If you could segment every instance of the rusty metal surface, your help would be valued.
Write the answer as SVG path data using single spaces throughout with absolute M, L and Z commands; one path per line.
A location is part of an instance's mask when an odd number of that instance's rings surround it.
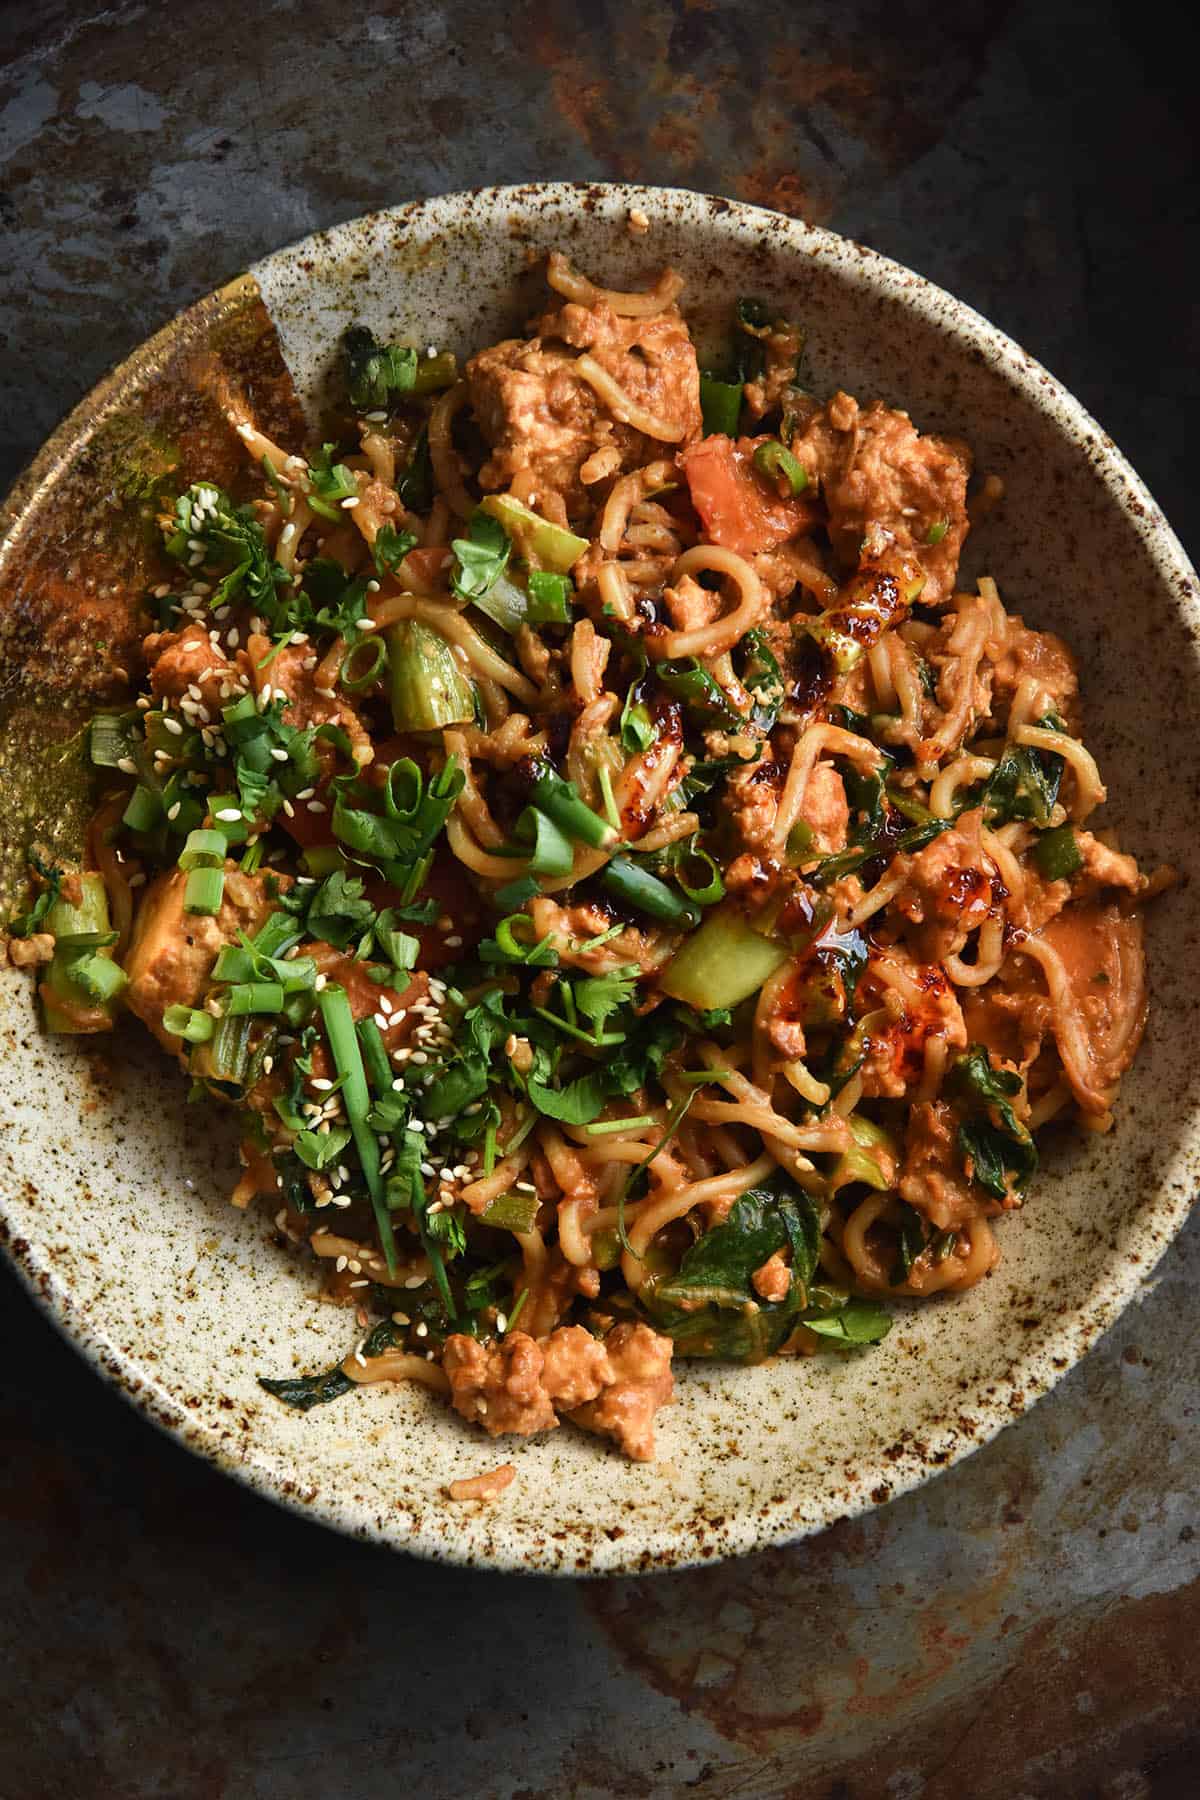
M 157 1436 L 88 1373 L 6 1276 L 1 1324 L 3 1577 L 0 1795 L 239 1800 L 393 1796 L 827 1796 L 832 1800 L 1098 1795 L 1110 1800 L 1194 1794 L 1200 1738 L 1200 1543 L 1194 1532 L 1200 1437 L 1194 1226 L 1171 1251 L 1148 1295 L 1055 1394 L 969 1462 L 916 1495 L 792 1550 L 686 1576 L 574 1586 L 427 1568 L 335 1538 L 252 1497 Z M 379 204 L 482 180 L 618 176 L 720 189 L 829 223 L 911 263 L 988 313 L 1061 375 L 1126 448 L 1194 553 L 1195 409 L 1200 331 L 1186 270 L 1196 239 L 1194 110 L 1174 10 L 1034 3 L 888 9 L 869 1 L 736 9 L 698 0 L 498 8 L 371 5 L 347 17 L 283 2 L 82 6 L 46 1 L 0 13 L 0 213 L 1 473 L 11 475 L 88 385 L 168 315 L 280 241 Z

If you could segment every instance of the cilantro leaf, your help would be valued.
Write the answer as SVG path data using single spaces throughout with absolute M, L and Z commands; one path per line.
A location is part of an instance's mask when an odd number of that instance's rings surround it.
M 343 333 L 342 344 L 346 365 L 348 396 L 352 406 L 367 412 L 386 408 L 391 395 L 410 393 L 415 383 L 418 358 L 416 349 L 410 346 L 380 345 L 370 330 L 356 324 Z
M 479 509 L 472 516 L 468 529 L 468 537 L 453 540 L 451 547 L 455 554 L 456 564 L 451 575 L 451 587 L 457 596 L 467 602 L 476 602 L 485 598 L 507 566 L 511 552 L 511 542 L 502 525 L 495 518 Z
M 378 531 L 372 547 L 374 563 L 379 576 L 392 574 L 417 542 L 415 535 L 409 532 L 397 532 L 391 525 L 385 524 Z
M 598 1117 L 610 1092 L 608 1073 L 602 1069 L 580 1076 L 562 1088 L 552 1088 L 532 1074 L 526 1084 L 529 1098 L 539 1112 L 560 1122 L 577 1125 L 589 1123 Z

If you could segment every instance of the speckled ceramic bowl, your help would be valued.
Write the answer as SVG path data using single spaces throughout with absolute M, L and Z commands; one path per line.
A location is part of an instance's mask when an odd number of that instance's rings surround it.
M 135 1031 L 91 1047 L 41 1037 L 27 981 L 3 975 L 0 1185 L 9 1252 L 62 1329 L 149 1417 L 250 1486 L 345 1531 L 437 1558 L 497 1567 L 578 1572 L 676 1566 L 781 1542 L 883 1502 L 978 1446 L 1046 1391 L 1141 1289 L 1197 1189 L 1197 921 L 1185 887 L 1155 906 L 1148 935 L 1155 1011 L 1143 1053 L 1122 1094 L 1115 1136 L 1066 1142 L 1049 1155 L 1023 1213 L 1002 1224 L 999 1273 L 961 1299 L 901 1312 L 887 1343 L 872 1353 L 738 1369 L 684 1367 L 676 1405 L 661 1416 L 659 1461 L 633 1466 L 569 1427 L 511 1449 L 519 1477 L 496 1504 L 448 1504 L 445 1483 L 503 1458 L 421 1390 L 380 1387 L 301 1417 L 265 1398 L 255 1376 L 319 1367 L 345 1351 L 346 1315 L 317 1301 L 312 1271 L 272 1245 L 268 1220 L 228 1208 L 234 1159 L 214 1110 L 186 1105 L 182 1078 Z M 686 310 L 711 335 L 737 293 L 761 293 L 807 324 L 809 380 L 900 403 L 924 426 L 963 435 L 1007 485 L 1007 504 L 969 543 L 967 573 L 993 572 L 1009 606 L 1067 636 L 1082 660 L 1090 742 L 1110 783 L 1108 818 L 1142 857 L 1191 864 L 1200 770 L 1200 682 L 1194 578 L 1175 538 L 1111 441 L 1054 379 L 976 314 L 909 271 L 828 233 L 749 207 L 681 192 L 551 185 L 456 195 L 357 220 L 282 251 L 178 319 L 97 389 L 61 428 L 12 496 L 0 571 L 0 638 L 9 690 L 0 735 L 0 803 L 10 847 L 35 827 L 68 831 L 78 819 L 49 748 L 71 728 L 65 693 L 96 689 L 96 640 L 123 644 L 121 597 L 139 577 L 145 525 L 136 481 L 121 478 L 122 455 L 174 435 L 193 474 L 220 442 L 204 381 L 216 363 L 247 385 L 264 412 L 286 413 L 279 347 L 306 406 L 316 402 L 338 332 L 356 318 L 380 332 L 466 350 L 510 331 L 536 302 L 540 256 L 557 244 L 602 281 L 627 286 L 670 261 L 687 275 Z M 645 214 L 648 232 L 629 230 L 631 207 Z

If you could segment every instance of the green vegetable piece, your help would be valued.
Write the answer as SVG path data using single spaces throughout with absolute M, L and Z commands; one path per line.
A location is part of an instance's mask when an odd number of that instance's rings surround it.
M 504 572 L 497 575 L 485 594 L 474 596 L 473 603 L 478 609 L 510 636 L 515 635 L 528 616 L 529 601 L 526 593 Z
M 931 546 L 936 545 L 942 541 L 946 535 L 950 524 L 945 520 L 940 520 L 931 524 L 926 535 L 926 543 Z
M 1022 1079 L 1015 1072 L 993 1067 L 986 1046 L 973 1045 L 952 1063 L 946 1081 L 946 1092 L 966 1100 L 973 1109 L 958 1127 L 958 1147 L 973 1180 L 998 1199 L 1006 1199 L 1010 1190 L 1021 1193 L 1037 1168 L 1038 1154 L 1027 1128 L 1017 1119 L 1010 1100 L 1022 1090 Z
M 223 869 L 197 866 L 188 872 L 184 890 L 183 907 L 184 912 L 198 915 L 215 916 L 220 912 L 223 901 L 225 876 Z
M 529 862 L 530 871 L 537 875 L 557 876 L 570 873 L 573 865 L 574 848 L 570 839 L 548 815 L 536 807 L 527 807 L 521 814 L 516 822 L 515 835 L 518 841 L 532 846 Z
M 164 816 L 164 809 L 159 795 L 146 783 L 138 783 L 131 796 L 122 817 L 122 822 L 132 833 L 147 833 L 154 831 Z
M 551 819 L 569 838 L 586 843 L 595 849 L 608 849 L 618 840 L 618 832 L 581 800 L 573 783 L 565 780 L 544 765 L 532 783 L 532 797 L 535 805 Z
M 392 627 L 387 635 L 390 664 L 392 719 L 397 731 L 422 733 L 437 731 L 448 725 L 471 722 L 475 716 L 474 690 L 445 637 L 420 620 L 405 620 Z
M 519 910 L 527 900 L 535 896 L 541 890 L 537 880 L 531 876 L 523 876 L 497 890 L 494 896 L 494 903 L 498 909 L 509 915 Z
M 617 854 L 606 865 L 601 876 L 602 886 L 617 899 L 663 923 L 689 929 L 699 922 L 700 914 L 698 906 L 627 856 Z
M 893 1320 L 884 1308 L 873 1302 L 854 1297 L 835 1310 L 821 1313 L 809 1312 L 802 1315 L 800 1321 L 810 1330 L 837 1343 L 855 1346 L 873 1344 L 882 1340 L 892 1328 Z
M 753 459 L 755 468 L 775 487 L 782 478 L 792 496 L 797 496 L 808 487 L 808 473 L 803 464 L 778 440 L 770 439 L 756 447 Z
M 752 928 L 738 908 L 726 906 L 707 916 L 697 932 L 687 939 L 658 980 L 660 988 L 671 997 L 702 1011 L 732 1008 L 757 991 L 788 957 L 787 947 L 764 937 Z
M 510 495 L 488 495 L 481 501 L 481 508 L 501 525 L 531 563 L 559 574 L 566 575 L 588 548 L 588 541 L 565 528 L 546 520 Z
M 88 731 L 88 745 L 90 760 L 95 767 L 119 768 L 133 760 L 133 752 L 137 742 L 134 730 L 137 716 L 127 713 L 98 713 L 91 719 Z M 132 773 L 127 767 L 123 772 Z
M 537 1195 L 509 1192 L 498 1196 L 486 1205 L 480 1217 L 483 1224 L 521 1234 L 527 1233 L 533 1229 L 539 1207 Z
M 284 992 L 282 983 L 277 981 L 253 981 L 234 985 L 227 991 L 224 1004 L 228 1016 L 239 1016 L 253 1014 L 278 1014 L 283 1010 Z
M 566 624 L 570 622 L 572 585 L 565 575 L 546 570 L 531 570 L 528 579 L 528 602 L 527 617 L 530 624 Z
M 203 867 L 221 868 L 226 858 L 228 847 L 228 840 L 224 832 L 214 829 L 201 829 L 190 831 L 184 847 L 178 858 L 178 868 L 187 871 Z
M 346 1115 L 362 1165 L 389 1274 L 394 1274 L 396 1266 L 395 1240 L 386 1203 L 380 1165 L 379 1141 L 367 1121 L 370 1097 L 352 1010 L 345 990 L 338 984 L 328 984 L 317 997 L 335 1069 L 343 1081 L 343 1099 Z
M 501 523 L 482 509 L 476 510 L 469 523 L 467 538 L 453 539 L 451 547 L 455 554 L 456 564 L 451 576 L 451 588 L 462 600 L 479 604 L 486 600 L 507 566 L 512 548 L 510 540 Z
M 259 1377 L 258 1382 L 263 1389 L 295 1410 L 306 1412 L 316 1406 L 328 1403 L 353 1390 L 356 1385 L 339 1364 L 316 1375 L 274 1379 Z
M 172 1005 L 165 1010 L 163 1018 L 164 1027 L 170 1034 L 182 1037 L 190 1043 L 196 1044 L 208 1041 L 213 1036 L 216 1022 L 212 1014 L 204 1010 L 181 1005 Z
M 361 693 L 374 686 L 382 677 L 389 664 L 388 645 L 383 636 L 370 636 L 358 641 L 347 651 L 340 664 L 338 678 L 341 686 L 348 692 Z M 400 625 L 395 630 L 403 629 Z
M 703 373 L 700 377 L 700 396 L 704 435 L 722 434 L 732 438 L 737 437 L 743 397 L 743 384 L 722 381 Z
M 861 1183 L 877 1191 L 885 1191 L 892 1185 L 886 1170 L 894 1170 L 898 1160 L 897 1148 L 889 1132 L 883 1127 L 862 1115 L 854 1112 L 847 1121 L 854 1143 L 839 1159 L 831 1179 L 830 1191 L 834 1192 L 851 1183 Z
M 1067 879 L 1083 867 L 1083 858 L 1075 831 L 1069 823 L 1046 831 L 1039 836 L 1033 853 L 1040 873 L 1048 880 Z

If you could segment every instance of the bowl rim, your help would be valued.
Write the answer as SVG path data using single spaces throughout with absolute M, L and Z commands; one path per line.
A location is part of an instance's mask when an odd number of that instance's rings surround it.
M 468 188 L 375 210 L 305 235 L 257 260 L 243 273 L 181 309 L 102 377 L 66 415 L 11 487 L 0 508 L 0 565 L 25 515 L 94 428 L 97 418 L 164 355 L 180 333 L 262 292 L 259 279 L 307 253 L 336 254 L 341 241 L 378 227 L 438 229 L 453 227 L 466 212 L 492 230 L 520 215 L 531 225 L 553 217 L 553 208 L 584 204 L 616 223 L 638 207 L 654 222 L 700 202 L 710 210 L 702 228 L 751 243 L 767 233 L 796 257 L 837 266 L 841 280 L 920 314 L 925 323 L 953 342 L 985 351 L 1008 384 L 1087 454 L 1093 472 L 1133 529 L 1158 580 L 1175 594 L 1177 607 L 1195 606 L 1199 583 L 1184 549 L 1143 482 L 1111 437 L 1053 374 L 978 311 L 910 268 L 844 235 L 745 202 L 686 189 L 627 183 L 536 182 Z M 176 1404 L 158 1376 L 81 1311 L 38 1246 L 8 1232 L 5 1195 L 0 1194 L 0 1236 L 9 1262 L 40 1309 L 93 1368 L 156 1427 L 259 1495 L 334 1530 L 436 1561 L 495 1571 L 597 1575 L 692 1567 L 794 1542 L 839 1521 L 877 1508 L 864 1481 L 851 1502 L 839 1498 L 820 1519 L 802 1519 L 784 1503 L 729 1512 L 705 1555 L 693 1537 L 682 1543 L 666 1527 L 630 1522 L 618 1544 L 590 1536 L 586 1568 L 572 1561 L 570 1544 L 539 1548 L 512 1537 L 509 1549 L 480 1554 L 448 1533 L 386 1529 L 367 1503 L 341 1493 L 306 1498 L 279 1450 L 233 1449 L 216 1429 Z M 969 1440 L 946 1425 L 925 1432 L 926 1460 L 889 1469 L 889 1500 L 912 1490 L 989 1442 L 1051 1389 L 1091 1349 L 1143 1286 L 1191 1211 L 1192 1199 L 1185 1186 L 1163 1180 L 1124 1231 L 1088 1295 L 1063 1317 L 986 1394 L 965 1394 L 978 1425 Z

